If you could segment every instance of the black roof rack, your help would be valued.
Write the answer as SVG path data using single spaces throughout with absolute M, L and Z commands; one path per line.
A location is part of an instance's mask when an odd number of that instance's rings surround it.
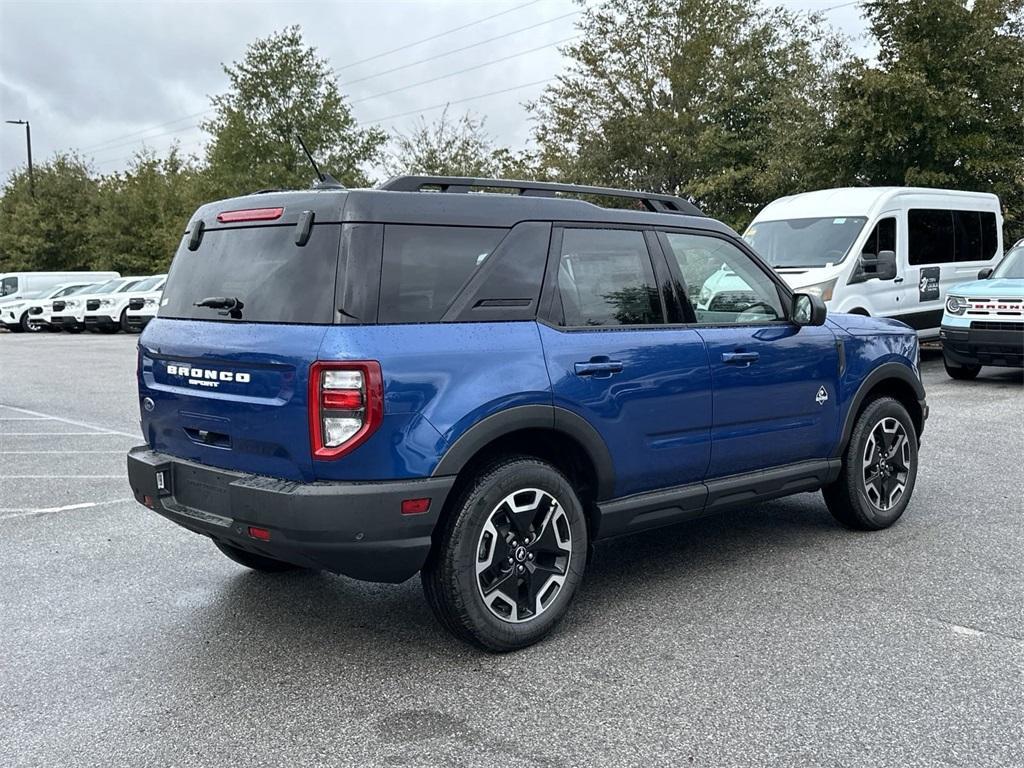
M 671 195 L 593 186 L 514 180 L 462 177 L 432 176 L 396 176 L 381 184 L 379 188 L 391 191 L 418 192 L 428 187 L 436 187 L 437 191 L 449 193 L 468 193 L 474 188 L 487 188 L 516 190 L 519 195 L 537 197 L 554 197 L 559 193 L 627 198 L 642 201 L 646 209 L 653 212 L 682 214 L 696 216 L 704 215 L 696 205 L 686 199 Z

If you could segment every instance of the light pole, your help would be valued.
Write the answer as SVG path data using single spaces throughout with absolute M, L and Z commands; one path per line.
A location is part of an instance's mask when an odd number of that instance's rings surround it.
M 10 124 L 21 125 L 25 125 L 28 165 L 30 187 L 30 193 L 33 199 L 35 195 L 34 186 L 34 178 L 32 156 L 30 124 L 28 120 L 7 120 L 6 122 Z

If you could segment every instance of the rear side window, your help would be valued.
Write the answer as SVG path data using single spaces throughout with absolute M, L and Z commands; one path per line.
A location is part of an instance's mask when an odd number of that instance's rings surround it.
M 954 228 L 952 212 L 948 210 L 914 209 L 908 211 L 908 262 L 912 265 L 949 263 L 954 261 Z
M 167 318 L 273 323 L 330 324 L 335 320 L 335 283 L 337 275 L 341 225 L 319 224 L 314 226 L 308 242 L 302 247 L 295 245 L 295 226 L 268 226 L 206 230 L 197 251 L 190 251 L 184 238 L 174 259 L 162 296 L 159 316 Z M 236 299 L 242 306 L 235 310 L 195 305 L 205 299 Z
M 580 229 L 566 229 L 563 234 L 557 281 L 564 317 L 563 325 L 571 327 L 592 326 L 646 325 L 664 322 L 658 290 L 645 238 L 641 232 L 624 230 Z
M 996 215 L 991 212 L 965 211 L 953 211 L 956 236 L 955 258 L 957 262 L 970 261 L 987 261 L 995 256 L 998 246 Z
M 384 231 L 383 260 L 378 321 L 385 323 L 423 323 L 440 321 L 460 290 L 475 272 L 488 258 L 507 233 L 506 229 L 494 228 L 400 225 L 386 225 Z

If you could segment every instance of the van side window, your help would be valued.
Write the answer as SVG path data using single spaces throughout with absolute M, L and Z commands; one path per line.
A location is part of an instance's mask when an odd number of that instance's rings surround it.
M 563 234 L 557 281 L 564 317 L 563 325 L 571 327 L 589 326 L 650 325 L 664 323 L 658 289 L 644 235 L 640 231 L 595 229 L 566 229 Z
M 896 218 L 888 217 L 878 221 L 874 229 L 868 237 L 862 250 L 863 254 L 877 255 L 883 251 L 896 251 Z
M 955 211 L 953 214 L 956 232 L 956 245 L 955 258 L 956 262 L 971 261 L 987 261 L 995 256 L 998 246 L 996 215 L 992 212 L 966 211 Z
M 0 280 L 0 296 L 4 296 L 15 293 L 18 288 L 18 277 L 7 277 Z
M 493 228 L 405 225 L 386 225 L 384 231 L 383 256 L 380 296 L 379 319 L 380 323 L 423 323 L 439 321 L 460 290 L 506 235 L 507 229 Z
M 955 254 L 954 239 L 954 224 L 952 212 L 948 210 L 912 209 L 908 211 L 908 260 L 910 265 L 950 263 L 954 261 Z

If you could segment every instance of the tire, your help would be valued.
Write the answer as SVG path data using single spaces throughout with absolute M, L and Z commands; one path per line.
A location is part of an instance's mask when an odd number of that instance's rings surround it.
M 123 310 L 120 317 L 120 330 L 126 333 L 130 333 L 134 332 L 128 323 L 127 318 L 126 311 L 128 310 Z
M 944 356 L 944 366 L 947 374 L 952 378 L 956 380 L 974 380 L 980 372 L 982 365 L 961 365 L 956 363 L 952 363 L 948 358 Z
M 530 457 L 509 457 L 484 467 L 451 501 L 448 515 L 420 576 L 426 598 L 441 624 L 460 639 L 492 652 L 506 652 L 530 646 L 546 636 L 564 615 L 583 576 L 587 555 L 587 529 L 583 508 L 571 484 L 562 473 L 549 464 Z
M 911 418 L 903 405 L 893 398 L 884 397 L 868 402 L 859 415 L 844 453 L 841 472 L 838 480 L 822 489 L 825 501 L 834 518 L 844 526 L 857 530 L 881 530 L 894 524 L 902 515 L 910 501 L 915 486 L 918 464 L 918 440 Z M 880 441 L 884 441 L 884 449 L 889 449 L 888 453 L 880 453 Z
M 20 322 L 20 327 L 24 332 L 31 333 L 40 332 L 41 327 L 31 322 L 27 310 L 22 316 Z
M 298 566 L 246 551 L 224 542 L 214 541 L 215 546 L 227 557 L 237 563 L 253 570 L 266 573 L 276 573 L 302 569 Z

